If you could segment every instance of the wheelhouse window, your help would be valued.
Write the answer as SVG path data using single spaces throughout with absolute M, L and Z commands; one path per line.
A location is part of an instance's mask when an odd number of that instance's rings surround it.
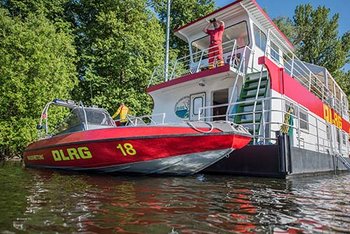
M 307 111 L 300 109 L 299 115 L 300 119 L 299 120 L 300 128 L 308 131 L 309 130 L 309 126 L 308 115 Z
M 254 24 L 254 33 L 255 45 L 263 51 L 265 51 L 266 47 L 267 40 L 267 36 Z
M 249 40 L 247 22 L 243 21 L 239 23 L 225 28 L 225 30 L 223 34 L 223 43 L 230 41 L 236 40 L 237 42 L 237 48 L 243 47 L 248 45 L 249 44 Z M 192 42 L 192 49 L 193 53 L 195 53 L 209 48 L 209 37 L 208 35 L 204 37 L 199 39 Z M 227 43 L 227 46 L 223 46 L 224 53 L 228 52 L 232 50 L 232 45 L 234 44 Z

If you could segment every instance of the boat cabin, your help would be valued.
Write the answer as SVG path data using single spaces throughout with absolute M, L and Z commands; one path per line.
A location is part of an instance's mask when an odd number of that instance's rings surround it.
M 54 135 L 59 135 L 82 131 L 96 129 L 109 128 L 113 128 L 117 126 L 114 121 L 109 114 L 105 109 L 99 108 L 94 106 L 90 107 L 86 107 L 81 103 L 76 103 L 70 100 L 68 101 L 58 99 L 54 99 L 54 100 L 47 103 L 42 111 L 40 121 L 37 127 L 39 138 L 43 138 L 50 137 Z M 52 106 L 64 108 L 61 112 L 64 116 L 63 120 L 55 126 L 52 126 L 52 123 L 49 122 L 49 111 Z
M 167 70 L 162 65 L 154 70 L 148 90 L 154 101 L 153 114 L 165 113 L 165 122 L 178 123 L 184 121 L 198 120 L 209 121 L 232 121 L 247 127 L 253 136 L 252 145 L 269 145 L 278 143 L 278 136 L 284 133 L 289 136 L 291 147 L 326 154 L 348 156 L 350 147 L 349 142 L 350 125 L 349 120 L 349 107 L 347 97 L 326 68 L 301 61 L 294 53 L 294 46 L 276 26 L 255 0 L 238 0 L 212 13 L 178 28 L 175 32 L 176 36 L 188 43 L 189 55 L 169 62 Z M 224 22 L 225 26 L 222 45 L 224 65 L 209 69 L 209 37 L 203 30 L 212 18 Z

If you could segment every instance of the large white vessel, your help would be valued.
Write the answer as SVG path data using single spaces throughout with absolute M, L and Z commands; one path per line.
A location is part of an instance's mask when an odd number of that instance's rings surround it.
M 281 177 L 309 173 L 329 172 L 335 170 L 346 170 L 349 165 L 349 135 L 350 131 L 348 99 L 346 95 L 332 77 L 326 68 L 300 61 L 294 53 L 294 47 L 260 7 L 255 0 L 238 0 L 206 16 L 177 29 L 175 35 L 188 43 L 189 55 L 170 62 L 167 75 L 163 66 L 155 69 L 148 90 L 154 101 L 153 114 L 166 113 L 165 122 L 181 122 L 185 120 L 229 120 L 247 127 L 254 136 L 249 145 L 232 153 L 229 157 L 221 160 L 206 170 L 208 172 L 247 175 Z M 225 27 L 222 43 L 225 65 L 208 70 L 209 37 L 202 31 L 208 20 L 213 18 L 224 21 Z M 281 129 L 287 133 L 282 135 Z

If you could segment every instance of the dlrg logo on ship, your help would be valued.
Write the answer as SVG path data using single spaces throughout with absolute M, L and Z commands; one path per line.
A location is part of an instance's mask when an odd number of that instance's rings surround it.
M 51 151 L 54 161 L 63 161 L 74 160 L 87 159 L 92 158 L 92 155 L 88 147 L 80 147 L 76 148 L 68 148 L 65 150 L 61 149 L 57 150 L 53 150 Z
M 342 129 L 342 117 L 339 115 L 333 110 L 329 107 L 327 105 L 323 104 L 324 115 L 324 119 L 328 122 L 335 125 L 336 126 L 341 129 Z

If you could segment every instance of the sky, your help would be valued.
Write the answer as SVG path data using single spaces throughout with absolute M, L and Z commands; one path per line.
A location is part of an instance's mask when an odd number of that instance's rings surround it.
M 287 16 L 292 19 L 293 15 L 294 15 L 294 11 L 297 5 L 310 3 L 315 9 L 319 6 L 325 6 L 331 9 L 331 15 L 338 13 L 340 14 L 339 25 L 339 31 L 341 35 L 347 31 L 350 31 L 350 0 L 257 0 L 258 4 L 263 8 L 267 10 L 268 14 L 272 19 L 281 16 Z M 221 7 L 234 2 L 234 0 L 216 0 L 217 6 Z
M 343 35 L 345 32 L 350 31 L 350 0 L 256 0 L 257 2 L 262 8 L 267 10 L 267 12 L 271 19 L 275 18 L 279 16 L 287 16 L 292 19 L 293 18 L 295 9 L 297 5 L 310 3 L 315 9 L 319 6 L 325 6 L 331 10 L 331 16 L 338 12 L 340 16 L 339 19 L 339 36 Z M 221 7 L 234 2 L 234 0 L 216 0 L 216 6 Z M 347 64 L 344 68 L 346 70 L 350 70 L 350 64 Z

